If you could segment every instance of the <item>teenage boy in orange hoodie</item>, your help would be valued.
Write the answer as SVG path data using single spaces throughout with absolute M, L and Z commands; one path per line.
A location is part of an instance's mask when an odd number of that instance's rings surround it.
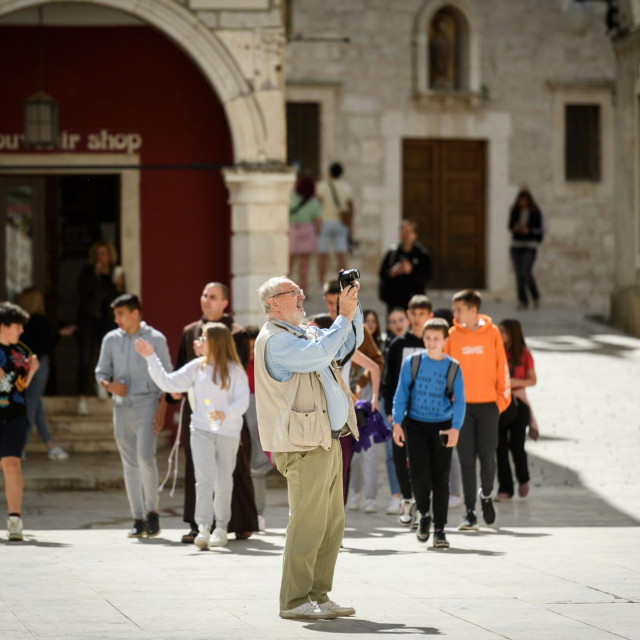
M 454 326 L 451 330 L 444 351 L 460 363 L 465 386 L 466 412 L 457 447 L 460 458 L 466 514 L 458 530 L 478 530 L 478 523 L 475 511 L 477 482 L 476 457 L 480 460 L 481 489 L 479 493 L 484 522 L 492 526 L 496 517 L 491 495 L 496 471 L 496 451 L 498 440 L 498 415 L 508 407 L 511 398 L 509 373 L 506 356 L 500 333 L 488 316 L 480 314 L 481 296 L 477 291 L 463 290 L 453 295 Z

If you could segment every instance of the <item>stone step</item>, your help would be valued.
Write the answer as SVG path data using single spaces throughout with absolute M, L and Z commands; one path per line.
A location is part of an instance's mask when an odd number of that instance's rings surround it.
M 70 453 L 99 453 L 104 452 L 117 453 L 117 448 L 113 434 L 113 413 L 111 400 L 102 400 L 98 398 L 87 398 L 89 415 L 80 415 L 76 414 L 77 398 L 73 397 L 43 397 L 47 425 L 54 441 L 66 451 Z M 27 455 L 31 453 L 46 453 L 46 447 L 41 441 L 35 428 L 26 448 Z M 158 438 L 158 449 L 162 451 L 173 444 L 173 435 L 168 431 L 163 431 Z
M 117 453 L 117 448 L 112 431 L 108 434 L 78 433 L 70 435 L 51 432 L 55 443 L 69 453 L 97 453 L 106 452 Z M 25 450 L 27 455 L 34 454 L 46 453 L 46 446 L 42 442 L 37 432 L 34 432 Z M 163 451 L 171 447 L 175 438 L 169 431 L 163 431 L 158 436 L 158 441 L 157 445 L 158 451 Z
M 42 398 L 46 417 L 56 415 L 77 415 L 77 407 L 78 399 L 74 396 L 46 396 Z M 102 399 L 95 397 L 87 397 L 86 402 L 90 417 L 98 415 L 104 416 L 108 416 L 112 415 L 112 398 Z
M 27 453 L 27 459 L 23 461 L 22 468 L 25 492 L 101 490 L 124 490 L 124 481 L 121 461 L 118 453 L 82 453 L 71 455 L 67 460 L 59 461 L 49 460 L 46 455 Z M 267 477 L 267 488 L 280 488 L 286 486 L 286 480 L 273 468 Z M 168 451 L 157 455 L 160 481 L 164 479 L 167 469 Z M 182 488 L 184 479 L 184 453 L 181 448 L 179 459 L 178 488 Z M 173 473 L 164 492 L 169 493 L 173 479 Z M 0 490 L 4 490 L 4 477 L 0 473 Z

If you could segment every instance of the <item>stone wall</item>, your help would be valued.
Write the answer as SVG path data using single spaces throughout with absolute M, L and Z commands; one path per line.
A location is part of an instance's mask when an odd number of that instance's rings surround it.
M 612 205 L 613 183 L 613 152 L 612 85 L 615 60 L 600 11 L 590 32 L 580 38 L 570 33 L 559 0 L 486 0 L 480 4 L 453 0 L 455 7 L 469 11 L 480 55 L 480 95 L 465 103 L 416 99 L 416 29 L 421 13 L 445 3 L 414 0 L 390 3 L 385 0 L 295 0 L 292 33 L 307 37 L 349 37 L 350 43 L 291 41 L 286 51 L 286 81 L 297 99 L 322 87 L 331 97 L 332 110 L 322 117 L 333 122 L 332 157 L 323 157 L 323 164 L 337 157 L 343 162 L 356 194 L 359 239 L 363 241 L 360 262 L 372 281 L 381 252 L 394 240 L 401 204 L 401 137 L 483 138 L 489 141 L 489 156 L 487 182 L 487 258 L 488 290 L 514 297 L 506 228 L 508 209 L 519 185 L 528 184 L 546 215 L 547 234 L 535 267 L 543 297 L 606 312 L 612 287 L 614 234 Z M 567 184 L 563 178 L 563 104 L 575 99 L 602 104 L 603 180 L 598 184 Z

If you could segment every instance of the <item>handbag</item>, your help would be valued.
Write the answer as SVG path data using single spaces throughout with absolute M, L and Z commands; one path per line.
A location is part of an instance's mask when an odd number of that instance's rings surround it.
M 329 180 L 327 183 L 331 192 L 333 201 L 335 206 L 338 211 L 340 220 L 345 226 L 350 227 L 352 220 L 352 215 L 350 211 L 344 210 L 341 201 L 340 201 L 334 184 Z

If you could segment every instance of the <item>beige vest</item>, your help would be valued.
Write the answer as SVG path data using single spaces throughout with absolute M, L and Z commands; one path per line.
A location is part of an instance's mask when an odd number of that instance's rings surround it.
M 254 365 L 256 406 L 261 444 L 265 451 L 278 452 L 308 451 L 321 446 L 327 450 L 331 448 L 331 427 L 327 409 L 327 404 L 319 373 L 314 371 L 309 373 L 294 373 L 290 379 L 284 382 L 280 382 L 272 378 L 268 372 L 265 363 L 265 349 L 268 340 L 275 334 L 287 331 L 295 335 L 299 334 L 267 320 L 255 341 Z M 349 390 L 343 380 L 336 362 L 332 361 L 330 367 L 337 382 L 344 392 L 349 402 L 349 411 L 346 425 L 342 429 L 343 436 L 351 432 L 357 440 L 359 436 L 354 408 Z

